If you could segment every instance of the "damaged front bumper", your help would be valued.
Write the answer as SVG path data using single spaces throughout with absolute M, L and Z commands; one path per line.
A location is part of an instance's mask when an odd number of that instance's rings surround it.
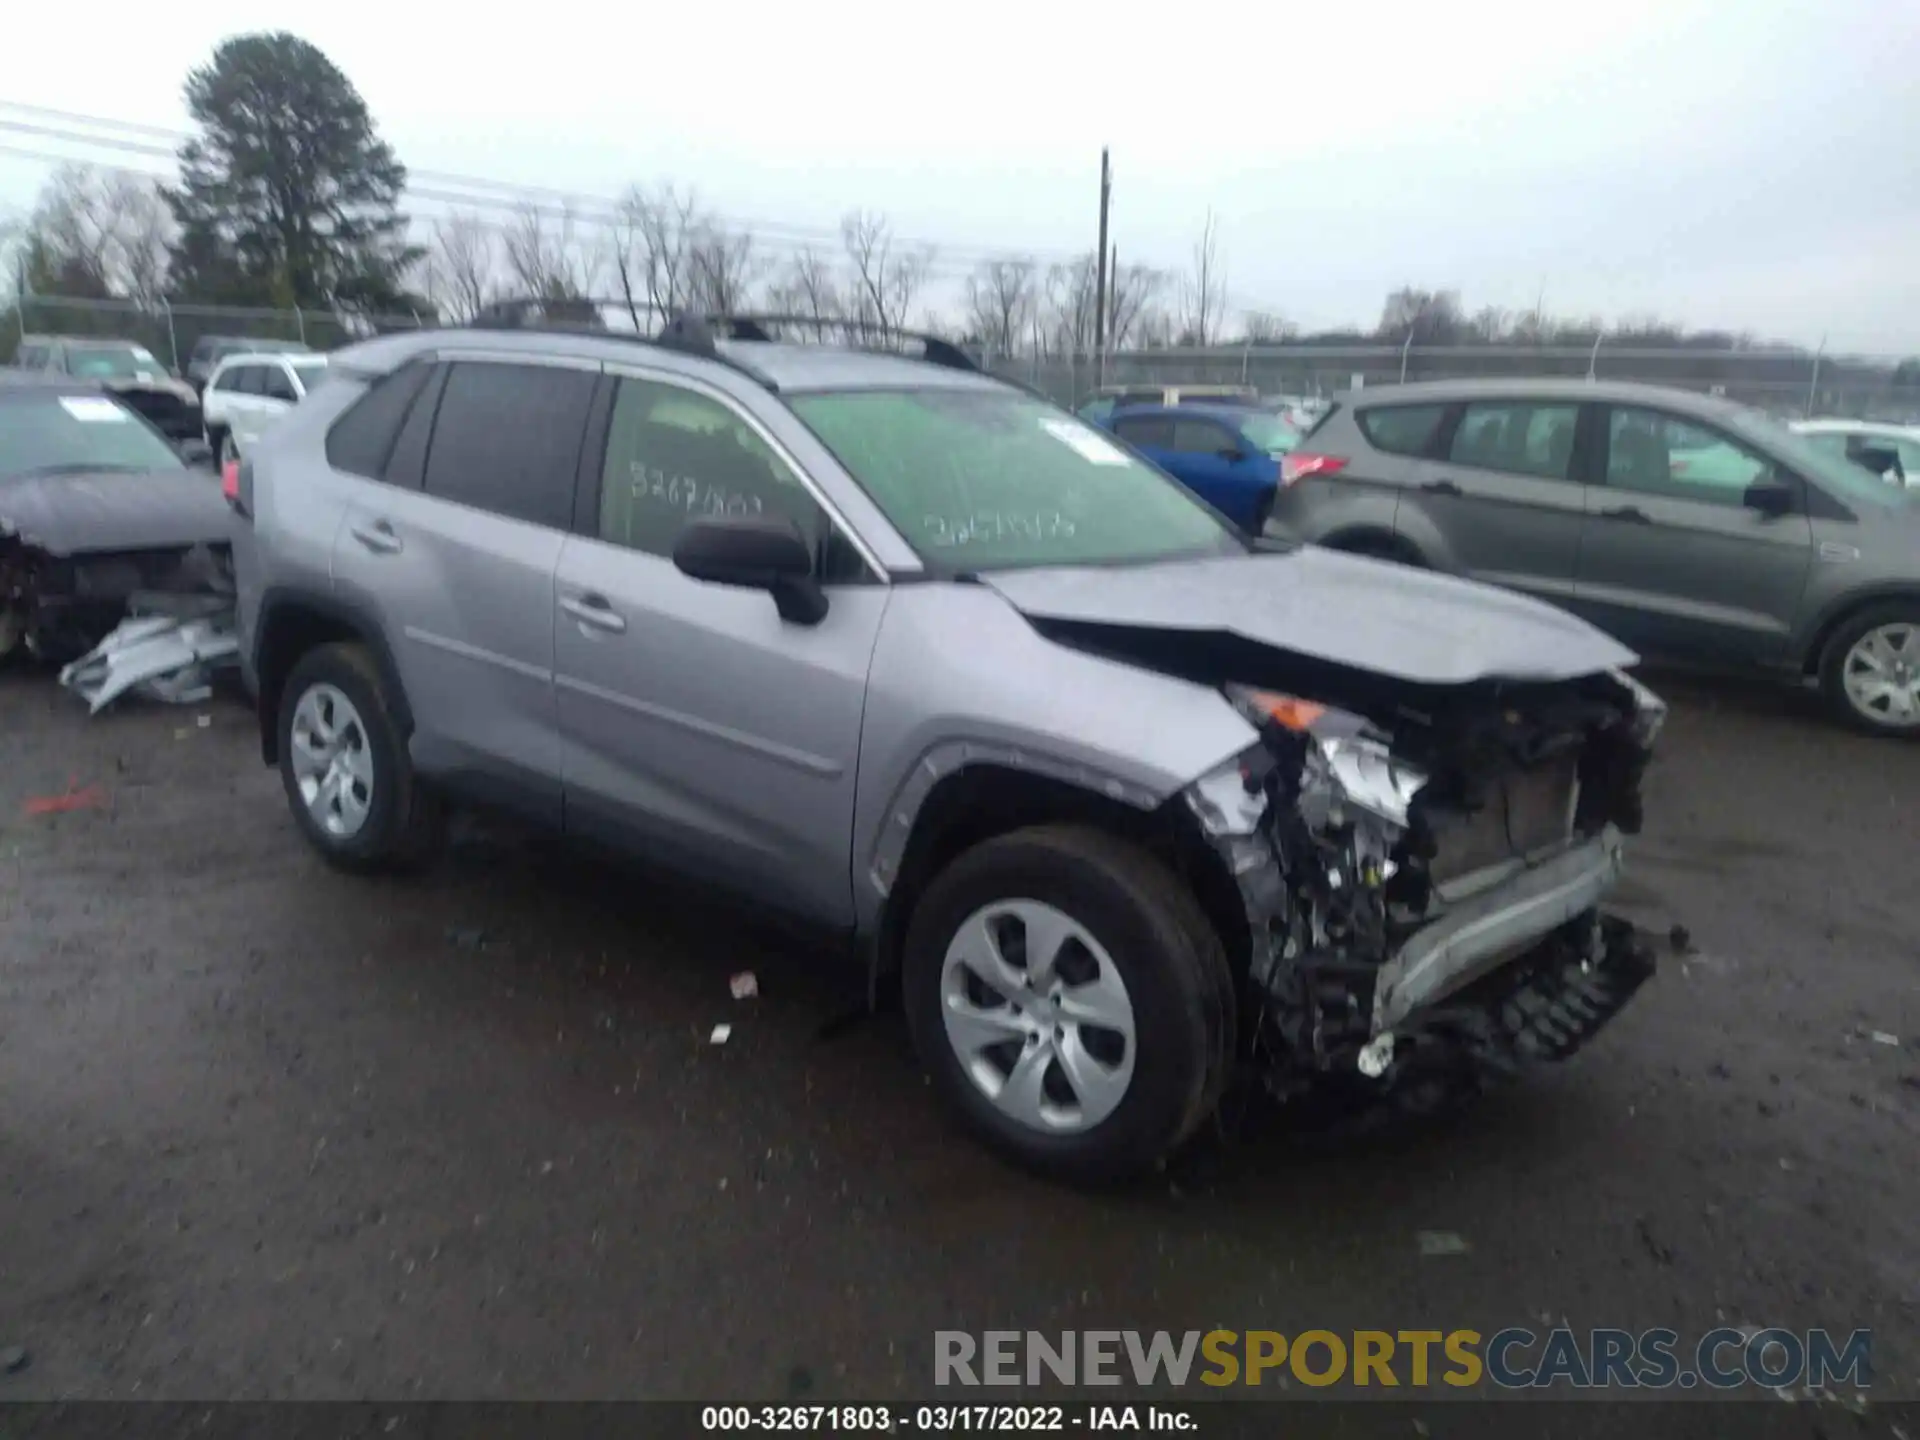
M 1612 1018 L 1653 970 L 1652 954 L 1626 923 L 1603 917 L 1598 908 L 1621 874 L 1627 835 L 1640 827 L 1639 780 L 1666 710 L 1657 697 L 1622 672 L 1573 683 L 1492 692 L 1399 711 L 1397 734 L 1359 714 L 1275 693 L 1229 687 L 1229 695 L 1261 730 L 1261 744 L 1187 789 L 1186 804 L 1236 880 L 1249 925 L 1248 1002 L 1243 1054 L 1266 1089 L 1284 1099 L 1335 1073 L 1391 1084 L 1413 1055 L 1504 1072 L 1527 1060 L 1562 1058 Z

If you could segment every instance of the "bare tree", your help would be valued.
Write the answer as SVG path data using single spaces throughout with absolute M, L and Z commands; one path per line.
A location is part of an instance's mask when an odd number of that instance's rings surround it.
M 1378 332 L 1379 339 L 1396 343 L 1447 344 L 1457 342 L 1464 330 L 1458 291 L 1448 290 L 1431 291 L 1404 285 L 1389 294 L 1384 304 Z
M 598 246 L 580 238 L 573 207 L 563 204 L 556 213 L 528 202 L 518 207 L 503 233 L 504 259 L 517 285 L 526 294 L 557 300 L 579 299 L 590 294 L 604 261 Z
M 619 202 L 611 249 L 616 282 L 637 329 L 651 328 L 640 319 L 643 308 L 662 320 L 703 300 L 696 292 L 700 277 L 695 255 L 714 228 L 702 215 L 696 194 L 665 183 L 652 192 L 634 185 Z M 731 258 L 710 253 L 704 259 L 710 272 L 718 261 L 723 282 L 731 283 Z
M 728 232 L 714 221 L 702 221 L 691 237 L 688 252 L 689 286 L 693 307 L 714 315 L 740 314 L 751 308 L 753 291 L 765 274 L 766 262 L 756 249 L 753 236 L 747 231 Z
M 1199 241 L 1194 246 L 1191 271 L 1185 279 L 1182 310 L 1183 343 L 1204 347 L 1217 342 L 1225 308 L 1225 269 L 1218 252 L 1217 221 L 1209 209 Z
M 984 262 L 966 281 L 967 327 L 994 355 L 1012 356 L 1030 327 L 1038 296 L 1038 278 L 1035 264 L 1029 260 L 1004 260 Z
M 852 317 L 864 327 L 883 338 L 904 328 L 913 303 L 930 274 L 934 253 L 930 247 L 906 246 L 898 240 L 884 216 L 856 211 L 842 220 L 842 238 L 853 273 Z
M 1475 312 L 1467 324 L 1467 331 L 1472 338 L 1482 343 L 1493 344 L 1509 337 L 1512 329 L 1512 318 L 1507 311 L 1495 306 L 1485 306 Z
M 1116 268 L 1109 278 L 1107 337 L 1110 349 L 1124 349 L 1136 342 L 1140 323 L 1158 308 L 1169 279 L 1167 273 L 1142 264 Z
M 846 298 L 836 277 L 834 263 L 808 247 L 803 247 L 786 265 L 769 287 L 769 304 L 777 312 L 814 321 L 813 339 L 824 339 L 831 322 L 847 318 Z
M 1046 278 L 1045 301 L 1049 317 L 1049 339 L 1052 347 L 1068 357 L 1091 351 L 1097 304 L 1097 272 L 1094 256 L 1090 253 L 1076 259 L 1049 267 Z
M 1257 345 L 1278 344 L 1296 338 L 1299 328 L 1274 312 L 1255 310 L 1246 313 L 1243 319 L 1242 335 L 1246 343 Z
M 172 238 L 172 217 L 152 181 L 130 173 L 107 171 L 86 164 L 67 164 L 56 169 L 43 188 L 22 232 L 29 269 L 36 284 L 70 293 L 107 297 L 129 297 L 146 304 L 157 299 L 165 285 L 168 248 Z
M 432 239 L 426 264 L 428 291 L 444 315 L 456 322 L 468 322 L 496 297 L 499 257 L 494 226 L 475 213 L 457 211 L 432 222 Z

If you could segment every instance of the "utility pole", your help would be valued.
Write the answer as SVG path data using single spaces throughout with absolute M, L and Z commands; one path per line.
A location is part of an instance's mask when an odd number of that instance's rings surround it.
M 1118 268 L 1116 243 L 1110 247 L 1107 271 L 1107 284 L 1108 296 L 1106 337 L 1116 348 L 1120 340 L 1118 320 Z
M 1108 226 L 1111 179 L 1108 148 L 1102 147 L 1098 233 L 1095 322 L 1096 384 L 1104 383 L 1105 367 L 1106 315 L 1109 278 L 1107 269 L 1108 255 Z

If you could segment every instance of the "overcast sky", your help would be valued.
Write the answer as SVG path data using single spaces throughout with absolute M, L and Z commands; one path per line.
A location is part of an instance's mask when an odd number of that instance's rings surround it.
M 633 181 L 690 183 L 723 214 L 830 234 L 843 211 L 884 210 L 902 234 L 944 243 L 950 270 L 1001 247 L 1055 259 L 1093 246 L 1101 145 L 1114 151 L 1113 239 L 1126 260 L 1181 266 L 1211 206 L 1236 307 L 1269 309 L 1310 328 L 1377 321 L 1383 294 L 1400 284 L 1459 289 L 1466 307 L 1545 305 L 1554 314 L 1647 315 L 1865 352 L 1920 352 L 1920 4 L 1912 0 L 1625 0 L 1569 6 L 1478 0 L 1128 7 L 975 0 L 961 7 L 824 0 L 451 12 L 443 7 L 334 0 L 281 13 L 358 85 L 384 135 L 410 167 L 611 196 Z M 85 27 L 112 43 L 78 43 L 71 7 L 16 4 L 4 25 L 13 62 L 0 69 L 0 100 L 182 128 L 181 79 L 228 34 L 262 27 L 258 3 L 94 0 Z M 0 152 L 0 208 L 27 206 L 48 166 Z M 0 145 L 96 158 L 103 152 L 2 132 Z

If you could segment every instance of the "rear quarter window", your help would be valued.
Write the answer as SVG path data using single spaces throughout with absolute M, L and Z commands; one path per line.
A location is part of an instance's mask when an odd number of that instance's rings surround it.
M 1445 418 L 1448 406 L 1442 404 L 1377 406 L 1356 411 L 1356 421 L 1369 443 L 1376 449 L 1390 454 L 1416 456 L 1428 453 Z
M 401 427 L 433 368 L 423 362 L 408 365 L 375 382 L 328 430 L 325 449 L 329 464 L 336 469 L 370 478 L 381 479 Z

